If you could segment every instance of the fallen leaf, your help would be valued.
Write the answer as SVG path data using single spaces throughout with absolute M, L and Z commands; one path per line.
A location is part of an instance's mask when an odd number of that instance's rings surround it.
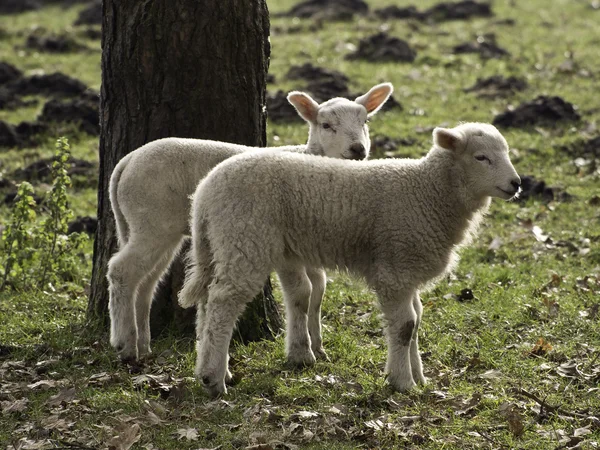
M 489 245 L 488 248 L 488 250 L 495 251 L 499 249 L 502 246 L 503 242 L 499 237 L 495 237 Z
M 491 369 L 478 376 L 481 378 L 486 379 L 497 379 L 502 377 L 502 372 L 499 370 L 495 369 Z
M 552 345 L 543 338 L 540 337 L 536 343 L 533 347 L 529 352 L 529 355 L 534 356 L 544 356 L 553 349 Z
M 525 428 L 523 418 L 519 412 L 514 404 L 504 403 L 499 406 L 500 413 L 504 416 L 508 423 L 509 431 L 516 437 L 520 437 L 523 433 Z
M 16 412 L 21 412 L 25 410 L 29 401 L 27 398 L 21 398 L 12 402 L 8 401 L 4 401 L 0 402 L 2 409 L 3 414 L 6 414 Z
M 535 238 L 540 242 L 544 242 L 548 241 L 549 237 L 549 235 L 543 233 L 543 230 L 538 226 L 536 225 L 531 228 L 531 230 Z
M 40 380 L 40 381 L 27 385 L 28 388 L 34 390 L 38 389 L 45 390 L 55 387 L 57 385 L 56 381 L 52 380 Z
M 296 413 L 295 413 L 290 416 L 290 420 L 296 419 L 305 419 L 314 418 L 319 416 L 319 413 L 312 411 L 300 411 Z
M 30 439 L 22 438 L 15 444 L 14 448 L 18 450 L 36 450 L 49 447 L 50 441 L 46 439 L 37 441 Z
M 185 439 L 190 441 L 194 441 L 198 439 L 198 433 L 197 429 L 193 428 L 182 428 L 177 430 L 178 438 L 178 440 Z
M 574 430 L 574 436 L 577 437 L 584 436 L 592 433 L 591 426 L 592 425 L 588 425 L 588 426 L 580 428 Z
M 382 421 L 378 419 L 374 420 L 366 421 L 365 424 L 366 427 L 371 428 L 378 431 L 383 429 L 384 427 L 384 425 Z
M 128 424 L 121 428 L 119 434 L 111 438 L 107 443 L 109 450 L 127 450 L 135 443 L 141 438 L 141 430 L 138 424 Z
M 49 429 L 53 429 L 64 432 L 68 430 L 74 426 L 76 422 L 68 422 L 64 419 L 55 414 L 42 419 L 41 423 L 44 428 Z
M 550 298 L 546 297 L 542 298 L 542 303 L 546 306 L 549 318 L 554 318 L 558 317 L 560 306 L 556 301 Z
M 53 407 L 55 406 L 59 406 L 64 403 L 65 404 L 72 402 L 75 398 L 75 387 L 67 388 L 62 389 L 59 393 L 54 396 L 50 397 L 50 399 L 46 402 L 49 406 Z

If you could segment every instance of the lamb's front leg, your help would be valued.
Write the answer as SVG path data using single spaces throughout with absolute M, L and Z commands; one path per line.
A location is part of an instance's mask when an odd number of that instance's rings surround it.
M 412 375 L 415 381 L 420 384 L 426 384 L 427 379 L 425 377 L 423 373 L 421 357 L 420 357 L 418 345 L 418 332 L 422 319 L 422 305 L 418 291 L 413 298 L 413 305 L 417 318 L 416 320 L 410 347 L 410 356 Z
M 380 296 L 381 307 L 387 324 L 386 332 L 388 344 L 388 358 L 386 366 L 386 371 L 388 374 L 388 380 L 393 388 L 401 392 L 407 391 L 416 385 L 412 374 L 410 348 L 415 326 L 417 320 L 417 316 L 413 306 L 413 298 L 414 292 L 408 292 L 404 291 L 392 296 Z
M 282 289 L 286 312 L 287 325 L 286 340 L 286 353 L 288 364 L 299 367 L 313 365 L 316 359 L 311 348 L 311 340 L 308 329 L 308 312 L 312 286 L 304 267 L 297 267 L 287 268 L 277 270 Z

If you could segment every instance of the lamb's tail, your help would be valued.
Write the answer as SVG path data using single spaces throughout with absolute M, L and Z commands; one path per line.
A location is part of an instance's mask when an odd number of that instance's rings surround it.
M 120 182 L 122 174 L 130 159 L 130 155 L 127 155 L 121 159 L 114 169 L 110 179 L 109 188 L 109 196 L 112 208 L 115 218 L 118 241 L 121 249 L 128 241 L 129 237 L 129 228 L 126 220 L 121 210 L 118 200 L 117 194 L 118 186 Z
M 209 286 L 213 279 L 214 272 L 213 255 L 205 232 L 207 228 L 201 223 L 193 233 L 198 235 L 192 240 L 192 246 L 187 256 L 187 265 L 186 274 L 183 286 L 178 295 L 178 299 L 179 305 L 183 308 L 189 308 L 207 300 Z

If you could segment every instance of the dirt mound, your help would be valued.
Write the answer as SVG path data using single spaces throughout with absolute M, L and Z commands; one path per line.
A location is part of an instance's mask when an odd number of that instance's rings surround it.
M 47 124 L 36 121 L 31 122 L 29 121 L 24 121 L 15 126 L 15 130 L 19 136 L 23 144 L 27 145 L 35 142 L 35 136 L 46 131 L 48 127 L 47 128 Z
M 385 31 L 360 40 L 358 49 L 353 53 L 346 56 L 346 59 L 362 59 L 373 62 L 385 62 L 389 61 L 398 62 L 414 62 L 417 52 L 409 46 L 407 42 L 395 37 L 389 36 Z
M 7 109 L 30 105 L 38 100 L 21 101 L 20 96 L 29 95 L 48 95 L 54 97 L 77 97 L 64 103 L 54 98 L 46 103 L 42 112 L 35 122 L 23 122 L 16 126 L 4 123 L 0 126 L 0 147 L 21 147 L 35 143 L 34 136 L 46 130 L 49 122 L 80 123 L 81 129 L 90 134 L 99 135 L 99 102 L 97 93 L 88 89 L 86 85 L 79 81 L 60 73 L 17 78 L 0 87 L 0 109 Z
M 96 231 L 97 227 L 97 220 L 95 217 L 85 216 L 78 216 L 76 219 L 68 224 L 68 229 L 67 234 L 78 233 L 84 232 L 90 235 L 94 235 Z
M 28 11 L 37 10 L 41 8 L 40 2 L 35 0 L 0 0 L 0 14 L 16 14 Z
M 100 28 L 94 27 L 88 27 L 80 31 L 79 35 L 89 39 L 96 40 L 100 40 L 102 36 L 102 32 Z
M 297 4 L 287 12 L 276 15 L 275 16 L 307 18 L 334 20 L 351 20 L 355 14 L 366 15 L 369 10 L 368 4 L 361 0 L 308 0 Z
M 40 133 L 46 130 L 47 126 L 44 124 L 36 122 L 22 122 L 15 126 L 0 120 L 0 148 L 22 147 L 36 143 L 35 137 Z
M 478 53 L 482 59 L 487 59 L 500 58 L 510 56 L 510 53 L 497 45 L 495 34 L 488 34 L 483 36 L 479 36 L 475 42 L 461 44 L 454 47 L 453 52 L 455 54 Z
M 51 182 L 51 167 L 54 160 L 53 158 L 39 160 L 24 168 L 19 168 L 12 173 L 13 179 L 20 181 L 36 181 Z M 92 176 L 95 170 L 95 165 L 88 161 L 74 158 L 70 158 L 68 172 L 69 176 Z
M 470 0 L 451 3 L 440 3 L 420 13 L 415 6 L 400 7 L 393 5 L 375 11 L 376 15 L 383 19 L 395 18 L 396 19 L 416 19 L 422 21 L 440 22 L 454 20 L 466 20 L 475 17 L 489 17 L 493 15 L 491 7 L 488 3 L 483 3 Z
M 86 85 L 80 81 L 59 72 L 50 74 L 36 75 L 28 77 L 24 77 L 16 79 L 7 84 L 6 88 L 21 96 L 28 95 L 42 95 L 65 96 L 76 96 L 84 94 L 88 89 Z
M 321 103 L 335 97 L 344 97 L 352 100 L 359 95 L 353 95 L 349 90 L 347 83 L 337 78 L 332 78 L 330 79 L 325 79 L 311 82 L 307 85 L 306 89 L 317 102 Z
M 89 50 L 89 48 L 79 43 L 72 37 L 66 34 L 58 35 L 42 35 L 36 32 L 27 37 L 25 44 L 25 48 L 36 50 L 41 52 L 56 53 L 67 53 L 76 52 L 84 50 Z
M 71 100 L 64 102 L 54 99 L 50 100 L 45 104 L 41 114 L 37 119 L 41 122 L 48 123 L 52 122 L 69 123 L 78 123 L 81 129 L 87 133 L 96 136 L 100 134 L 99 115 L 99 109 L 98 98 L 94 101 L 87 99 L 82 98 Z
M 12 65 L 5 62 L 0 62 L 0 85 L 14 80 L 22 76 L 22 72 Z
M 526 89 L 528 85 L 525 79 L 512 76 L 506 78 L 500 75 L 496 75 L 485 79 L 478 78 L 475 84 L 469 88 L 464 89 L 465 92 L 474 92 L 483 97 L 502 97 L 511 95 L 518 91 L 522 91 Z
M 575 109 L 572 104 L 557 96 L 540 96 L 532 101 L 521 104 L 513 110 L 509 110 L 496 116 L 493 121 L 493 125 L 504 127 L 524 127 L 536 125 L 552 126 L 559 122 L 576 121 L 580 120 L 580 116 Z
M 342 73 L 338 71 L 315 66 L 311 63 L 307 63 L 297 66 L 291 66 L 287 73 L 286 77 L 291 80 L 303 79 L 309 81 L 317 81 L 333 79 L 346 83 L 349 81 L 348 77 Z
M 74 23 L 75 26 L 82 25 L 102 25 L 102 1 L 100 0 L 95 1 L 82 11 Z
M 521 187 L 522 191 L 517 201 L 525 203 L 530 198 L 538 199 L 547 202 L 553 201 L 555 197 L 554 189 L 546 185 L 545 181 L 541 180 L 537 180 L 534 176 L 522 175 L 521 178 Z
M 293 121 L 301 122 L 302 118 L 298 114 L 292 105 L 287 101 L 287 93 L 279 89 L 275 94 L 268 92 L 266 102 L 268 115 L 269 119 L 276 122 Z
M 589 140 L 584 144 L 582 151 L 583 154 L 586 155 L 594 156 L 596 158 L 600 158 L 600 136 L 597 137 Z
M 419 12 L 415 6 L 401 7 L 394 5 L 390 5 L 390 6 L 383 8 L 375 10 L 374 13 L 380 18 L 385 20 L 386 19 L 394 18 L 395 19 L 408 19 L 412 18 L 420 20 L 425 20 L 427 15 L 423 12 Z
M 0 90 L 0 110 L 12 110 L 23 107 L 34 105 L 38 103 L 38 101 L 34 99 L 29 100 L 25 101 L 21 99 L 18 95 L 12 92 L 7 89 L 2 87 Z
M 396 100 L 393 95 L 390 95 L 390 96 L 386 102 L 382 106 L 380 111 L 388 111 L 396 109 L 399 110 L 403 110 L 401 103 Z
M 13 188 L 15 187 L 14 183 L 11 181 L 3 177 L 3 176 L 0 172 L 0 189 Z
M 89 3 L 92 1 L 90 0 L 40 0 L 43 4 L 48 5 L 60 5 L 66 8 L 66 7 L 70 7 L 77 4 Z
M 469 0 L 464 1 L 444 3 L 440 3 L 427 10 L 425 13 L 426 19 L 438 22 L 454 20 L 465 20 L 474 17 L 489 17 L 493 15 L 490 4 Z
M 14 126 L 4 121 L 0 121 L 0 147 L 4 147 L 8 148 L 17 147 L 21 145 L 21 141 L 16 131 Z
M 410 138 L 400 138 L 396 139 L 385 135 L 376 135 L 371 141 L 371 152 L 376 155 L 381 156 L 387 153 L 396 151 L 400 146 L 410 146 L 414 145 L 416 141 Z
M 562 147 L 561 149 L 567 152 L 571 155 L 577 157 L 600 159 L 600 136 L 596 137 L 588 140 L 576 142 L 566 147 Z

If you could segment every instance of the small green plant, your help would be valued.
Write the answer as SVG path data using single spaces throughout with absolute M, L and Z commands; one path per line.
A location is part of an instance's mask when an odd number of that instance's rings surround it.
M 84 234 L 77 233 L 67 234 L 69 220 L 74 217 L 68 203 L 68 189 L 71 185 L 68 169 L 70 154 L 68 141 L 64 138 L 58 138 L 56 146 L 56 152 L 52 167 L 52 186 L 38 212 L 31 184 L 24 182 L 20 184 L 17 199 L 10 222 L 3 235 L 5 257 L 2 266 L 2 283 L 0 290 L 10 287 L 17 290 L 33 288 L 43 289 L 50 283 L 70 280 L 81 265 L 81 259 L 77 252 L 87 238 Z M 39 215 L 41 220 L 35 220 Z
M 25 275 L 24 263 L 31 261 L 32 255 L 31 249 L 29 245 L 31 224 L 35 221 L 36 217 L 35 207 L 36 205 L 33 195 L 33 187 L 29 182 L 24 182 L 19 185 L 16 203 L 12 213 L 12 217 L 3 234 L 2 239 L 4 246 L 4 262 L 2 268 L 3 272 L 2 283 L 0 290 L 3 290 L 10 282 L 11 286 L 16 280 L 20 280 L 24 281 Z

